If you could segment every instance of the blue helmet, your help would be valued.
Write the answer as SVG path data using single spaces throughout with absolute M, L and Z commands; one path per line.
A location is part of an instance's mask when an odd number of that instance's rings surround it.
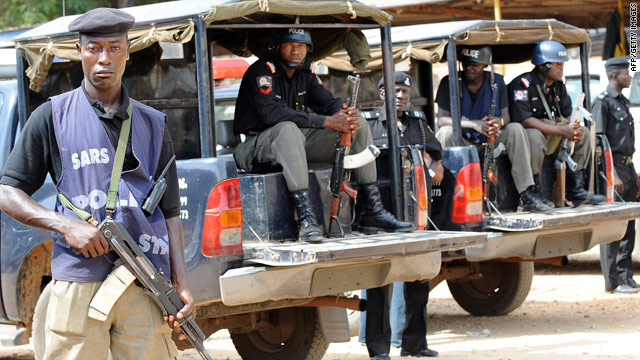
M 304 43 L 308 45 L 308 51 L 311 52 L 313 51 L 313 45 L 310 33 L 308 29 L 291 27 L 289 28 L 279 28 L 275 30 L 272 42 L 271 41 L 270 47 L 275 49 L 280 43 L 287 42 L 295 42 Z
M 558 62 L 564 62 L 568 61 L 568 57 L 566 48 L 560 43 L 555 41 L 543 41 L 536 45 L 534 49 L 532 57 L 532 63 L 537 66 L 547 63 Z

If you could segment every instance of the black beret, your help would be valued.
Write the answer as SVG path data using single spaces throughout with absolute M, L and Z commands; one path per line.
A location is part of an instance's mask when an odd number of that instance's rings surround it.
M 606 61 L 605 65 L 605 69 L 607 70 L 628 69 L 629 65 L 629 58 L 627 57 L 616 57 L 610 59 Z
M 85 35 L 102 37 L 117 36 L 127 32 L 135 23 L 135 18 L 131 15 L 121 10 L 110 8 L 96 8 L 88 11 L 71 22 L 68 27 L 69 32 L 78 32 Z
M 412 81 L 410 76 L 403 72 L 396 71 L 395 73 L 394 71 L 394 84 L 397 85 L 410 87 Z M 378 84 L 378 88 L 380 89 L 384 88 L 384 78 L 385 77 L 381 78 Z

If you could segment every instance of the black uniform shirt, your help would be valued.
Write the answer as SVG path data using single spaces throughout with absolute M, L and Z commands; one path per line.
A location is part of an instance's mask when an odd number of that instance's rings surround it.
M 546 99 L 551 112 L 558 116 L 560 115 L 566 118 L 570 117 L 572 110 L 571 100 L 567 92 L 564 84 L 560 81 L 554 81 L 550 87 L 549 91 L 545 93 L 545 85 L 544 78 L 537 68 L 532 71 L 521 75 L 512 80 L 508 87 L 510 119 L 514 122 L 521 122 L 531 117 L 542 119 L 547 118 L 552 120 L 552 114 L 547 114 L 541 98 L 537 89 L 536 85 L 539 85 Z
M 49 173 L 55 185 L 59 182 L 62 171 L 62 167 L 60 155 L 53 125 L 52 107 L 51 102 L 47 101 L 34 110 L 26 123 L 20 137 L 5 164 L 0 183 L 18 188 L 31 196 L 40 188 Z M 128 117 L 127 111 L 130 101 L 126 89 L 123 85 L 121 107 L 105 112 L 103 103 L 91 98 L 84 89 L 83 83 L 82 88 L 89 102 L 101 121 L 112 145 L 116 148 L 120 132 L 122 121 Z M 180 202 L 176 167 L 174 162 L 166 174 L 167 184 L 167 189 L 159 205 L 166 219 L 180 215 Z M 165 165 L 174 154 L 172 142 L 166 126 L 162 146 L 155 178 L 159 176 Z M 122 170 L 129 170 L 138 166 L 138 162 L 133 155 L 130 142 L 129 140 Z
M 430 155 L 432 159 L 437 161 L 442 159 L 442 147 L 432 131 L 426 123 L 426 116 L 422 111 L 413 109 L 410 103 L 400 118 L 401 127 L 399 125 L 399 132 L 400 136 L 399 140 L 401 145 L 424 145 L 425 151 Z M 379 108 L 372 111 L 363 113 L 369 122 L 375 146 L 388 146 L 388 141 L 386 127 L 386 113 L 384 108 Z
M 621 155 L 632 156 L 634 152 L 634 121 L 629 109 L 629 100 L 610 86 L 608 86 L 606 91 L 597 96 L 593 103 L 592 110 L 593 118 L 596 122 L 597 133 L 605 134 L 611 146 L 612 153 Z
M 301 69 L 296 70 L 290 80 L 286 74 L 279 61 L 272 61 L 258 60 L 249 67 L 242 80 L 236 105 L 234 121 L 234 134 L 245 134 L 258 133 L 283 121 L 291 121 L 295 123 L 301 128 L 321 128 L 326 115 L 333 115 L 342 108 L 342 100 L 334 97 L 315 74 L 310 71 L 311 64 L 307 61 Z M 316 114 L 311 114 L 308 110 L 312 110 Z

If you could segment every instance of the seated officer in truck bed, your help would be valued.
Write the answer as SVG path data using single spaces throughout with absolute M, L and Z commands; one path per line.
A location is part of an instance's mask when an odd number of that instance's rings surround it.
M 532 173 L 528 139 L 521 124 L 510 122 L 507 89 L 501 74 L 494 74 L 494 82 L 497 86 L 494 113 L 490 115 L 493 98 L 493 93 L 490 72 L 484 70 L 492 61 L 492 53 L 489 45 L 479 47 L 462 47 L 459 59 L 462 64 L 463 70 L 459 75 L 461 86 L 461 107 L 463 144 L 476 146 L 479 153 L 482 145 L 492 138 L 495 142 L 505 144 L 507 155 L 511 163 L 511 174 L 520 197 L 521 209 L 528 212 L 545 213 L 551 212 L 552 202 L 546 203 L 535 191 L 539 186 L 537 179 Z M 444 147 L 454 146 L 451 114 L 450 109 L 449 77 L 445 76 L 440 83 L 436 97 L 439 109 L 438 118 L 439 131 L 436 135 Z
M 553 41 L 543 41 L 535 46 L 531 62 L 536 66 L 532 71 L 521 75 L 512 80 L 508 87 L 510 104 L 509 109 L 512 121 L 520 123 L 525 127 L 530 144 L 531 154 L 531 165 L 534 177 L 539 176 L 545 155 L 555 154 L 562 137 L 576 142 L 573 157 L 579 168 L 574 172 L 567 169 L 566 198 L 576 205 L 584 203 L 588 198 L 588 193 L 585 189 L 585 176 L 584 172 L 589 162 L 590 149 L 589 130 L 585 127 L 575 123 L 568 123 L 572 110 L 571 100 L 562 81 L 564 64 L 568 59 L 566 48 L 560 43 Z M 604 196 L 594 194 L 589 203 L 598 203 L 605 200 Z
M 314 216 L 309 199 L 308 185 L 309 181 L 307 162 L 330 163 L 334 161 L 338 136 L 342 133 L 352 133 L 351 153 L 358 153 L 366 149 L 373 141 L 367 122 L 357 116 L 355 109 L 347 109 L 339 98 L 335 98 L 312 71 L 306 54 L 314 49 L 309 31 L 301 28 L 277 29 L 271 46 L 277 49 L 277 56 L 269 60 L 261 59 L 251 65 L 243 77 L 238 96 L 234 121 L 234 133 L 246 135 L 246 141 L 238 145 L 234 156 L 239 167 L 247 171 L 258 171 L 262 168 L 275 165 L 281 165 L 288 189 L 292 194 L 299 222 L 299 239 L 305 241 L 322 241 L 324 234 Z M 360 220 L 360 228 L 362 232 L 393 231 L 409 231 L 413 229 L 413 223 L 398 221 L 383 208 L 377 183 L 376 164 L 371 163 L 353 170 L 353 177 L 358 184 L 365 203 Z

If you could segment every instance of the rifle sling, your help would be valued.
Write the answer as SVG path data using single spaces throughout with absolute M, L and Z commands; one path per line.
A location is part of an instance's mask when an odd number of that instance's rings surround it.
M 130 101 L 127 111 L 128 118 L 123 120 L 115 155 L 111 176 L 110 185 L 107 196 L 106 211 L 106 217 L 111 217 L 111 215 L 115 209 L 119 184 L 131 127 L 132 113 L 132 105 Z M 76 207 L 68 198 L 58 191 L 58 197 L 62 204 L 62 205 L 71 210 L 84 221 L 85 221 L 97 224 L 90 213 Z
M 556 117 L 552 115 L 552 113 L 548 104 L 546 100 L 546 98 L 539 84 L 536 84 L 536 87 L 542 102 L 545 110 L 547 114 L 551 120 L 556 122 L 557 124 L 557 121 L 555 121 Z

